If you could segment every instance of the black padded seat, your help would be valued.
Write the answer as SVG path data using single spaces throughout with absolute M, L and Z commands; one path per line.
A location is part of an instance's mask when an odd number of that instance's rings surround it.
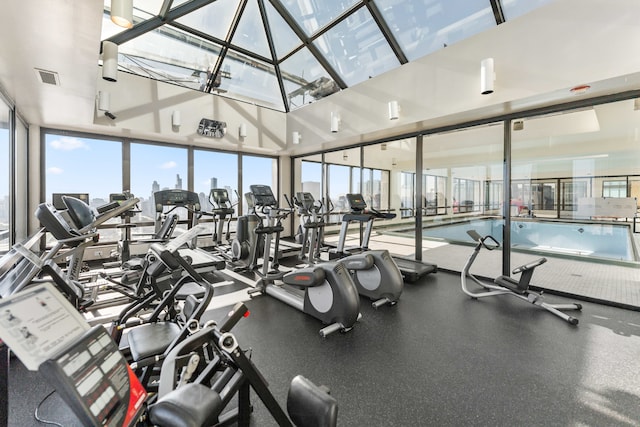
M 210 426 L 216 424 L 218 416 L 222 409 L 222 401 L 220 395 L 206 386 L 196 383 L 190 383 L 170 392 L 149 408 L 149 418 L 153 425 L 180 427 L 195 427 Z
M 495 284 L 502 286 L 514 292 L 522 294 L 526 292 L 527 288 L 522 288 L 519 283 L 520 282 L 508 276 L 498 276 L 494 281 Z
M 337 424 L 338 406 L 336 399 L 327 393 L 326 389 L 319 387 L 303 376 L 299 375 L 292 380 L 289 390 L 287 401 L 287 411 L 291 419 L 296 426 L 303 427 L 335 427 Z
M 127 337 L 131 354 L 134 361 L 139 361 L 151 356 L 160 355 L 164 352 L 175 338 L 180 334 L 181 330 L 180 326 L 172 322 L 155 322 L 141 325 L 134 328 L 128 332 Z

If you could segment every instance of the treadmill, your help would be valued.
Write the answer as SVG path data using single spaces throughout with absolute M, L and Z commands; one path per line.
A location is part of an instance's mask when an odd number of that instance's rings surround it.
M 362 249 L 367 249 L 375 218 L 384 219 L 392 219 L 396 217 L 396 213 L 387 213 L 378 211 L 374 209 L 368 209 L 362 194 L 347 194 L 346 198 L 350 208 L 351 212 L 343 216 L 342 223 L 337 251 L 344 251 L 344 245 L 349 223 L 353 221 L 364 223 L 366 222 L 366 226 L 361 245 Z M 415 282 L 427 274 L 437 272 L 437 265 L 420 261 L 391 255 L 403 276 L 405 282 Z

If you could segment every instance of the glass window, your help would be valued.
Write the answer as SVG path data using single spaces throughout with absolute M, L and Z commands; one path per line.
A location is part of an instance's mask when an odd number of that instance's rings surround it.
M 351 86 L 367 79 L 381 74 L 400 65 L 398 60 L 366 7 L 360 9 L 319 37 L 314 44 L 322 53 L 347 84 Z
M 497 26 L 489 1 L 483 0 L 375 0 L 377 5 L 409 60 L 413 60 L 474 35 L 482 31 Z
M 141 214 L 134 220 L 144 222 L 153 222 L 156 217 L 156 213 L 153 196 L 155 192 L 165 189 L 187 189 L 187 182 L 188 160 L 187 149 L 148 144 L 132 143 L 130 147 L 131 181 L 131 193 L 140 200 Z M 141 234 L 153 234 L 155 230 L 152 225 L 144 227 L 137 227 L 133 232 Z M 188 213 L 183 209 L 176 209 L 180 220 L 188 220 Z
M 330 78 L 328 73 L 319 63 L 315 57 L 311 54 L 307 48 L 303 48 L 287 59 L 280 64 L 281 71 L 290 109 L 294 109 L 302 106 L 329 95 L 339 90 L 337 84 Z
M 110 194 L 122 192 L 122 142 L 87 137 L 63 134 L 45 133 L 45 175 L 46 201 L 52 203 L 52 193 L 83 193 L 88 194 L 91 207 L 97 207 L 108 202 Z
M 286 200 L 280 200 L 279 196 L 277 159 L 269 157 L 262 157 L 256 156 L 242 155 L 242 194 L 249 192 L 250 186 L 256 184 L 265 185 L 269 185 L 279 203 L 280 207 L 287 207 Z M 248 210 L 245 201 L 243 200 L 242 214 L 246 214 Z
M 45 198 L 47 202 L 53 203 L 52 195 L 56 193 L 63 194 L 89 194 L 89 205 L 96 208 L 109 202 L 111 193 L 122 193 L 122 142 L 68 134 L 45 133 Z M 118 240 L 119 234 L 116 229 L 101 232 L 101 242 Z M 112 218 L 109 223 L 119 223 L 119 218 Z
M 233 217 L 237 219 L 238 185 L 238 155 L 233 153 L 228 153 L 198 150 L 194 150 L 194 192 L 198 193 L 201 205 L 203 211 L 210 212 L 213 206 L 209 199 L 211 189 L 218 188 L 222 188 L 226 189 L 231 203 L 236 208 Z M 200 219 L 203 222 L 212 220 L 211 216 L 205 216 Z M 209 231 L 212 232 L 212 224 L 208 223 Z
M 218 0 L 200 8 L 196 11 L 175 20 L 180 23 L 195 29 L 205 34 L 207 34 L 219 39 L 225 40 L 230 29 L 239 4 L 238 0 Z
M 309 36 L 313 34 L 325 25 L 342 14 L 359 0 L 330 1 L 322 2 L 316 2 L 293 0 L 284 0 L 282 3 L 298 24 L 305 32 Z
M 260 15 L 257 2 L 253 1 L 248 1 L 245 8 L 231 42 L 235 45 L 267 58 L 271 58 L 271 56 L 262 19 Z
M 322 191 L 322 163 L 317 161 L 302 160 L 301 165 L 301 187 L 297 190 L 311 193 L 315 200 L 323 200 L 324 198 Z
M 602 197 L 627 197 L 627 184 L 626 180 L 605 180 L 603 183 Z
M 10 246 L 10 236 L 12 228 L 10 222 L 11 212 L 10 183 L 11 164 L 10 163 L 11 154 L 10 121 L 10 108 L 0 99 L 0 188 L 0 254 L 5 253 Z

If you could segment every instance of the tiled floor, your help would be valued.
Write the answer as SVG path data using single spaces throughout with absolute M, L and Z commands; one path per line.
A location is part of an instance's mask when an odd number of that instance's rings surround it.
M 536 269 L 531 284 L 537 287 L 570 295 L 575 295 L 592 300 L 603 301 L 640 310 L 640 266 L 636 268 L 610 264 L 594 263 L 547 256 L 548 262 Z M 423 251 L 423 261 L 437 264 L 440 269 L 460 272 L 473 250 L 472 246 L 458 245 L 435 241 L 423 240 L 423 246 L 428 248 Z M 415 251 L 413 239 L 374 233 L 371 236 L 369 248 L 374 249 L 387 248 L 391 253 L 412 258 Z M 474 275 L 493 278 L 501 274 L 501 251 L 484 251 L 480 253 L 471 270 Z M 513 268 L 536 259 L 535 255 L 512 252 L 511 259 Z M 640 247 L 640 234 L 636 234 L 636 247 Z M 331 241 L 331 236 L 327 236 L 327 240 Z M 357 243 L 354 236 L 352 242 Z

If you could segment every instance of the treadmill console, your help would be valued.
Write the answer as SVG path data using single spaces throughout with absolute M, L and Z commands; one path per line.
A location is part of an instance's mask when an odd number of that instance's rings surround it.
M 198 194 L 187 190 L 177 189 L 170 189 L 166 190 L 162 190 L 154 193 L 154 198 L 157 212 L 161 212 L 164 206 L 191 206 L 196 210 L 200 210 L 200 200 Z
M 219 206 L 221 206 L 229 202 L 229 198 L 227 190 L 225 189 L 215 188 L 217 189 L 211 189 L 210 194 L 211 199 Z
M 351 210 L 356 212 L 360 212 L 365 210 L 367 206 L 362 195 L 360 194 L 346 194 L 347 201 L 349 205 Z
M 251 185 L 250 190 L 253 196 L 255 206 L 258 207 L 270 206 L 271 207 L 277 206 L 277 201 L 270 187 L 266 185 Z
M 68 346 L 56 355 L 40 365 L 39 370 L 52 384 L 84 425 L 103 426 L 135 426 L 143 410 L 147 394 L 121 354 L 113 340 L 102 326 L 95 326 L 77 338 Z
M 303 209 L 307 210 L 311 210 L 314 206 L 315 200 L 312 194 L 308 192 L 299 192 L 297 193 L 296 194 L 296 198 L 300 204 Z

